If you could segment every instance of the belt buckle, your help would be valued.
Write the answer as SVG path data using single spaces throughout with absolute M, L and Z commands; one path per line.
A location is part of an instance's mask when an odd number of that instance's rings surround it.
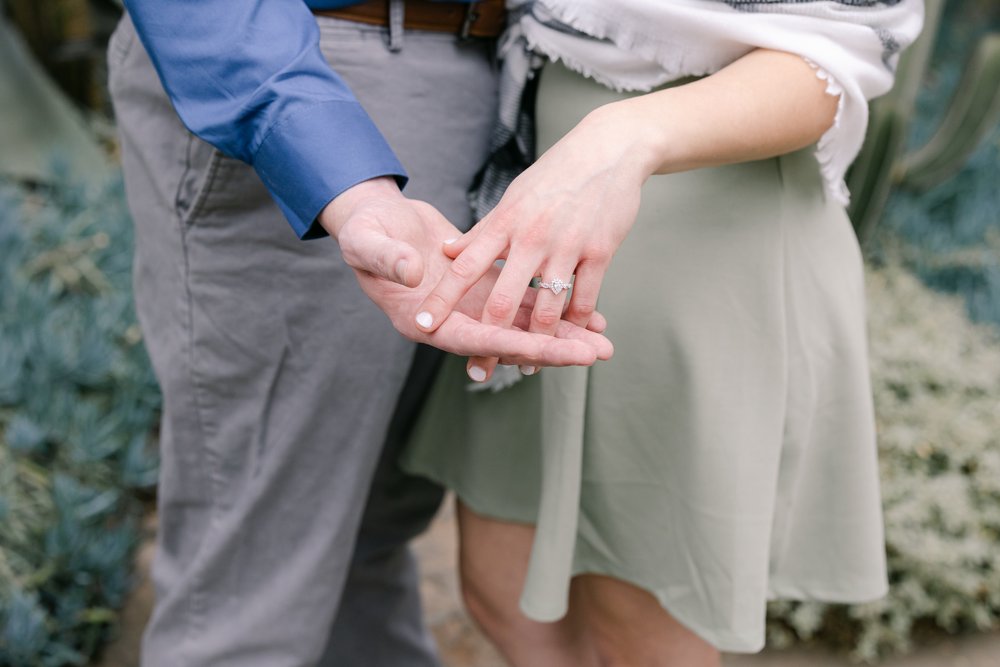
M 462 25 L 458 34 L 459 40 L 466 41 L 470 39 L 470 34 L 472 26 L 479 17 L 480 15 L 477 6 L 477 2 L 474 1 L 469 3 Z

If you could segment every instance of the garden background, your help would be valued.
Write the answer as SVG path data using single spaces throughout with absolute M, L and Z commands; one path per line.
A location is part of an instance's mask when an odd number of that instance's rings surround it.
M 103 47 L 121 9 L 115 0 L 0 0 L 0 667 L 61 667 L 71 665 L 134 666 L 136 640 L 152 599 L 146 576 L 155 522 L 156 434 L 159 399 L 130 300 L 131 225 L 123 198 L 111 115 L 103 85 Z M 852 175 L 853 213 L 867 256 L 870 329 L 891 589 L 884 601 L 853 606 L 776 602 L 769 609 L 768 649 L 760 656 L 727 659 L 726 665 L 846 664 L 849 659 L 905 665 L 1000 665 L 1000 91 L 1000 4 L 995 0 L 927 0 L 931 27 L 903 65 L 897 90 L 874 109 L 868 144 Z M 419 546 L 429 615 L 450 667 L 500 665 L 457 605 L 452 519 L 447 510 Z

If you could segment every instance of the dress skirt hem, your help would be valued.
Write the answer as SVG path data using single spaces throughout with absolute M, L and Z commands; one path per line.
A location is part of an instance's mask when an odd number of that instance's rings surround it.
M 872 394 L 868 368 L 863 261 L 844 207 L 826 200 L 818 165 L 810 149 L 772 159 L 651 177 L 644 184 L 638 218 L 605 275 L 598 304 L 616 348 L 614 358 L 587 368 L 546 369 L 499 392 L 468 392 L 463 359 L 446 361 L 403 458 L 403 466 L 449 485 L 474 511 L 492 517 L 537 525 L 520 606 L 531 618 L 551 620 L 565 615 L 571 577 L 582 572 L 597 572 L 630 581 L 652 592 L 669 613 L 722 651 L 756 652 L 764 645 L 767 600 L 779 597 L 837 602 L 870 601 L 886 594 L 887 578 Z M 624 97 L 556 64 L 543 70 L 537 93 L 538 145 L 551 146 L 591 110 Z
M 647 591 L 655 597 L 663 609 L 680 623 L 719 650 L 731 653 L 759 653 L 764 647 L 764 641 L 760 633 L 745 637 L 720 632 L 704 625 L 668 600 L 655 584 L 639 576 L 607 563 L 582 562 L 573 564 L 572 576 L 587 574 L 607 576 L 620 580 Z M 770 582 L 766 600 L 784 600 L 811 601 L 834 604 L 862 604 L 876 601 L 888 594 L 888 585 L 884 579 L 863 583 L 852 589 L 833 590 L 824 586 L 814 587 L 802 583 Z M 477 498 L 474 492 L 467 489 L 455 478 L 437 478 L 434 470 L 422 469 L 415 463 L 407 466 L 410 473 L 424 476 L 452 490 L 458 499 L 472 511 L 481 516 L 493 520 L 532 526 L 536 523 L 535 519 L 524 514 L 514 515 L 497 512 L 490 502 Z M 544 610 L 533 610 L 522 605 L 521 610 L 528 618 L 540 622 L 552 622 L 560 620 L 564 614 L 553 617 Z

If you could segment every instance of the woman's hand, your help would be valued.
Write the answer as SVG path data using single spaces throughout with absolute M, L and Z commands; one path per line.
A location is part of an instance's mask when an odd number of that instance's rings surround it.
M 638 209 L 641 184 L 651 175 L 767 158 L 798 150 L 816 142 L 834 122 L 838 99 L 826 93 L 826 84 L 799 55 L 758 48 L 716 73 L 692 83 L 622 100 L 596 109 L 512 183 L 499 205 L 467 234 L 444 249 L 454 262 L 420 307 L 416 325 L 425 332 L 434 331 L 474 283 L 500 258 L 507 261 L 482 314 L 484 323 L 508 327 L 530 279 L 537 275 L 550 284 L 556 277 L 567 283 L 575 271 L 576 279 L 565 319 L 584 327 L 595 306 L 601 281 L 613 254 L 632 225 Z M 558 321 L 567 296 L 540 290 L 531 318 L 530 331 L 551 333 Z M 468 371 L 473 380 L 484 380 L 496 365 L 493 359 L 472 358 Z
M 486 300 L 500 271 L 494 268 L 475 284 L 432 334 L 422 331 L 413 323 L 416 309 L 452 263 L 440 251 L 443 239 L 457 235 L 458 231 L 431 205 L 404 197 L 391 179 L 376 179 L 337 198 L 320 214 L 320 222 L 337 239 L 346 262 L 354 269 L 362 289 L 384 311 L 398 331 L 407 337 L 462 356 L 487 354 L 504 358 L 506 363 L 535 364 L 542 366 L 589 365 L 598 359 L 608 359 L 614 351 L 610 342 L 596 332 L 604 326 L 604 319 L 596 316 L 588 329 L 560 321 L 550 337 L 519 331 L 527 326 L 532 301 L 518 302 L 518 315 L 513 328 L 484 325 L 479 320 Z
M 563 320 L 586 328 L 595 309 L 599 288 L 612 257 L 633 223 L 638 210 L 641 185 L 653 170 L 652 147 L 630 120 L 628 105 L 617 103 L 595 110 L 512 183 L 496 208 L 464 236 L 444 247 L 445 253 L 455 260 L 421 306 L 417 322 L 423 331 L 433 331 L 478 280 L 493 268 L 496 258 L 505 258 L 505 265 L 482 310 L 482 323 L 505 328 L 512 324 L 532 278 L 539 275 L 545 283 L 575 279 L 566 314 L 567 291 L 539 288 L 528 326 L 530 332 L 552 335 Z M 468 368 L 471 379 L 485 381 L 497 364 L 496 358 L 472 357 Z M 530 374 L 534 367 L 526 366 L 521 369 Z

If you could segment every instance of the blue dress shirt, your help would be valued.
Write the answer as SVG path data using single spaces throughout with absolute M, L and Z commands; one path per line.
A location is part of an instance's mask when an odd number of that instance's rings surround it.
M 394 176 L 402 187 L 407 177 L 402 165 L 341 77 L 330 68 L 320 52 L 318 29 L 310 8 L 322 9 L 357 4 L 354 0 L 124 0 L 127 9 L 180 118 L 191 131 L 226 154 L 251 164 L 301 239 L 315 238 L 327 235 L 315 218 L 334 197 L 357 183 L 379 176 Z

